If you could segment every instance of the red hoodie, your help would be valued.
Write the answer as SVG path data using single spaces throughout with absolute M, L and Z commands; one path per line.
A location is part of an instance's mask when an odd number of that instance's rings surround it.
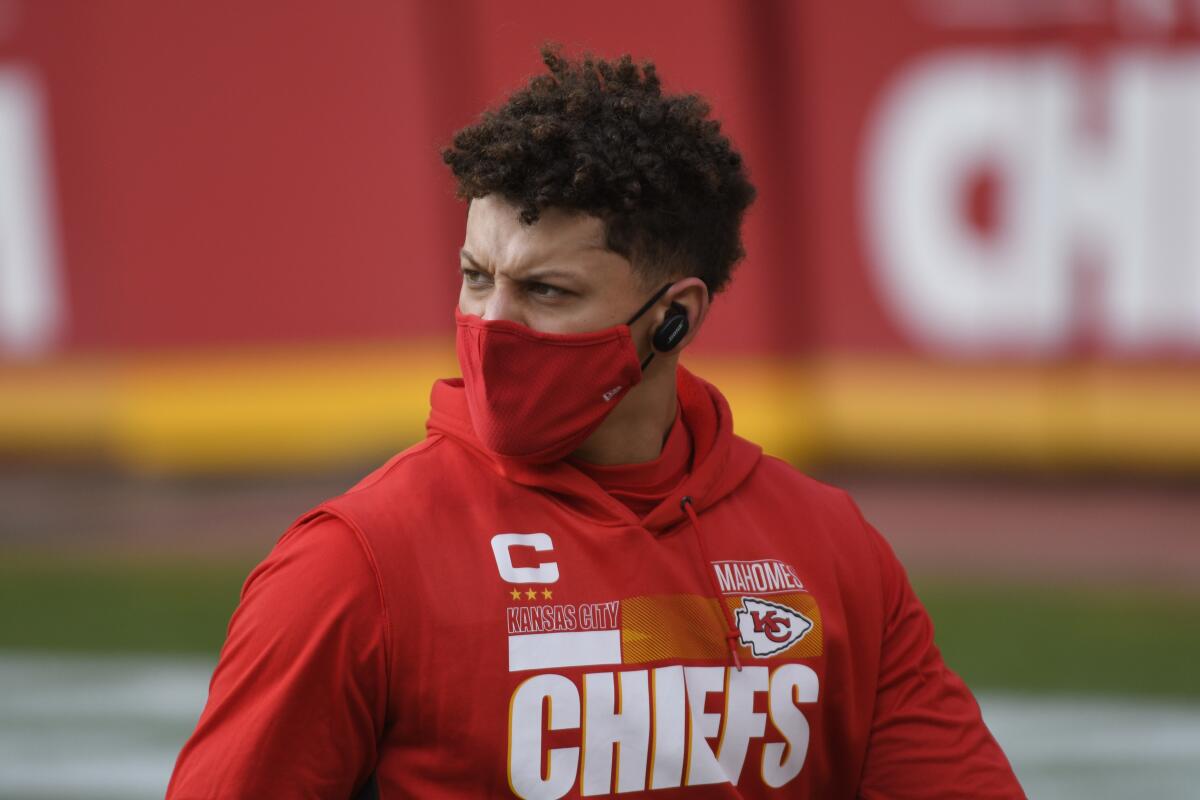
M 642 519 L 568 462 L 532 467 L 489 457 L 473 435 L 460 380 L 435 384 L 427 440 L 396 456 L 346 493 L 301 516 L 248 578 L 212 680 L 207 706 L 177 762 L 167 798 L 556 798 L 643 792 L 653 798 L 1020 798 L 1024 795 L 963 682 L 946 668 L 933 642 L 931 625 L 892 551 L 843 492 L 814 481 L 733 434 L 729 406 L 714 388 L 680 368 L 678 386 L 682 417 L 693 439 L 693 471 L 674 492 Z

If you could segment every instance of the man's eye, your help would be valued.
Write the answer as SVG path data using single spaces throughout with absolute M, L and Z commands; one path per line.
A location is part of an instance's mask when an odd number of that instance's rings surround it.
M 468 268 L 462 268 L 461 271 L 465 282 L 469 285 L 477 286 L 484 285 L 488 282 L 488 276 L 480 271 Z
M 555 298 L 567 295 L 567 292 L 560 288 L 542 283 L 532 283 L 528 285 L 528 291 L 536 295 L 547 298 Z

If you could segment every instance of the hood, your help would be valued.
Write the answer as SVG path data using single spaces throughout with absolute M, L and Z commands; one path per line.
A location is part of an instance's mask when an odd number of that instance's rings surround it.
M 738 487 L 751 473 L 761 457 L 761 448 L 733 434 L 732 415 L 727 402 L 716 388 L 679 366 L 677 370 L 677 390 L 683 422 L 692 436 L 694 452 L 692 472 L 678 489 L 645 517 L 640 519 L 625 505 L 608 494 L 590 478 L 565 461 L 539 465 L 532 465 L 494 455 L 483 449 L 472 428 L 462 379 L 442 379 L 434 384 L 431 395 L 431 413 L 426 425 L 429 435 L 442 435 L 454 440 L 490 465 L 498 474 L 517 483 L 537 488 L 601 525 L 638 524 L 655 533 L 665 531 L 687 518 L 679 502 L 689 495 L 696 511 L 702 513 Z

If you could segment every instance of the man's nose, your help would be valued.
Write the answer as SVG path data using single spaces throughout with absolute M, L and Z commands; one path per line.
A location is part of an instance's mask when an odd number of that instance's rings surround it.
M 524 324 L 517 299 L 514 295 L 513 287 L 502 284 L 495 285 L 485 301 L 483 319 L 493 321 L 510 321 Z

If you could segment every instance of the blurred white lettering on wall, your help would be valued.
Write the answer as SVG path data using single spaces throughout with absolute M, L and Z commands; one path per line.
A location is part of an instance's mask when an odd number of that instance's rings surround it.
M 0 67 L 0 357 L 35 357 L 49 350 L 61 333 L 64 315 L 55 233 L 53 195 L 42 89 L 30 73 L 18 67 Z
M 899 73 L 883 97 L 866 138 L 861 189 L 868 254 L 883 300 L 905 332 L 932 351 L 961 355 L 1047 355 L 1071 351 L 1080 341 L 1094 343 L 1115 356 L 1200 352 L 1200 55 L 1135 48 L 1115 49 L 1102 60 L 1086 64 L 1065 48 L 1050 48 L 1013 54 L 979 50 L 932 56 Z
M 1002 29 L 1029 29 L 1056 25 L 1073 26 L 1113 24 L 1124 33 L 1136 35 L 1164 34 L 1179 26 L 1189 11 L 1194 15 L 1200 10 L 1200 0 L 917 0 L 916 10 L 925 21 L 947 28 Z

